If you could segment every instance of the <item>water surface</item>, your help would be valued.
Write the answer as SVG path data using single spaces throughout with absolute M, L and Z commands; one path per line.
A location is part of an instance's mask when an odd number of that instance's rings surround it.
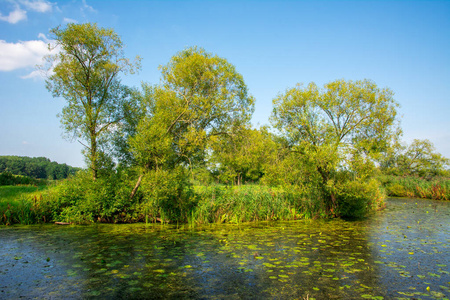
M 450 255 L 450 203 L 415 199 L 390 199 L 386 210 L 360 221 L 328 220 L 307 220 L 287 222 L 263 222 L 235 225 L 214 224 L 193 229 L 181 226 L 153 224 L 125 224 L 121 225 L 101 224 L 86 226 L 61 226 L 53 225 L 0 227 L 0 299 L 32 298 L 179 299 L 350 299 L 444 299 L 449 297 L 450 285 L 449 267 Z

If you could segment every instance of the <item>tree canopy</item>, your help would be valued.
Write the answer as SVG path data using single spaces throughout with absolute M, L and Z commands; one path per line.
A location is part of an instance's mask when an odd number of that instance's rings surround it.
M 399 105 L 394 101 L 392 91 L 388 89 L 379 89 L 375 83 L 369 80 L 355 81 L 338 80 L 325 84 L 322 90 L 312 83 L 305 87 L 298 85 L 275 98 L 272 120 L 276 128 L 280 130 L 294 144 L 304 143 L 316 147 L 331 145 L 336 148 L 349 147 L 357 148 L 367 151 L 377 150 L 382 148 L 392 132 L 396 116 L 396 109 Z
M 327 83 L 321 90 L 313 82 L 306 86 L 298 85 L 281 94 L 273 100 L 274 106 L 272 117 L 273 124 L 289 142 L 293 151 L 299 153 L 299 158 L 304 160 L 307 165 L 313 165 L 322 178 L 321 184 L 324 189 L 329 186 L 332 174 L 336 172 L 339 167 L 349 168 L 352 164 L 348 163 L 343 165 L 343 161 L 355 156 L 365 158 L 384 149 L 388 144 L 392 135 L 396 133 L 395 126 L 398 105 L 393 98 L 392 90 L 378 88 L 374 82 L 368 80 L 354 81 L 337 80 Z M 335 197 L 331 191 L 328 205 L 330 211 L 335 205 Z
M 211 151 L 211 155 L 209 161 L 210 168 L 215 171 L 221 182 L 231 183 L 235 182 L 239 185 L 246 182 L 256 182 L 264 175 L 265 171 L 266 165 L 271 162 L 276 154 L 276 145 L 268 129 L 264 127 L 259 129 L 255 129 L 248 126 L 240 126 L 233 129 L 230 134 L 219 136 L 213 140 L 210 147 Z
M 229 62 L 200 48 L 194 47 L 185 49 L 174 56 L 167 65 L 160 67 L 162 74 L 161 84 L 144 90 L 146 94 L 143 97 L 143 109 L 146 113 L 138 125 L 136 134 L 130 138 L 131 149 L 139 164 L 146 171 L 162 167 L 173 167 L 180 164 L 190 166 L 204 159 L 207 142 L 211 137 L 227 133 L 231 127 L 248 122 L 253 111 L 254 99 L 249 94 L 242 77 Z
M 51 69 L 51 74 L 46 81 L 48 90 L 56 97 L 63 97 L 67 102 L 60 116 L 62 124 L 66 132 L 74 137 L 79 138 L 87 143 L 85 154 L 89 167 L 92 171 L 93 179 L 97 178 L 102 156 L 102 148 L 108 138 L 109 130 L 123 118 L 122 108 L 128 97 L 128 90 L 119 82 L 119 73 L 133 72 L 140 67 L 139 58 L 133 63 L 125 57 L 121 38 L 111 29 L 100 28 L 95 24 L 88 23 L 80 24 L 69 23 L 66 28 L 57 27 L 51 30 L 55 43 L 49 47 L 59 49 L 58 53 L 47 58 Z
M 390 174 L 404 176 L 416 176 L 428 178 L 436 176 L 441 176 L 445 174 L 445 170 L 450 166 L 450 160 L 437 153 L 433 144 L 427 139 L 424 140 L 414 139 L 410 145 L 403 145 L 399 143 L 393 144 L 391 148 L 387 150 L 381 158 L 381 168 L 385 173 Z
M 73 175 L 80 169 L 69 166 L 65 164 L 59 164 L 55 162 L 50 161 L 50 159 L 43 157 L 32 157 L 10 156 L 0 156 L 0 173 L 5 172 L 10 172 L 11 174 L 18 175 L 28 176 L 32 178 L 41 179 L 66 179 L 69 175 Z

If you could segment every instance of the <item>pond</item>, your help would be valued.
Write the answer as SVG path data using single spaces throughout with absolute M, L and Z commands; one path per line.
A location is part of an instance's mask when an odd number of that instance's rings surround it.
M 444 299 L 450 296 L 450 202 L 413 199 L 388 199 L 387 209 L 361 221 L 327 220 L 308 220 L 285 222 L 263 222 L 235 225 L 213 224 L 192 229 L 187 226 L 152 224 L 99 224 L 87 226 L 66 226 L 48 225 L 0 227 L 0 299 L 32 298 L 179 299 L 406 299 Z

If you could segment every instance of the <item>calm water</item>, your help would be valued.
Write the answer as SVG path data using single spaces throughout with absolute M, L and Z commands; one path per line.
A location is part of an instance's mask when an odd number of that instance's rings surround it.
M 69 226 L 46 225 L 36 226 L 0 227 L 0 299 L 37 298 L 177 299 L 183 298 L 196 299 L 375 299 L 441 299 L 450 297 L 450 202 L 410 199 L 390 199 L 386 210 L 363 221 L 315 220 L 284 222 L 264 222 L 240 225 L 212 225 L 194 229 L 156 224 Z

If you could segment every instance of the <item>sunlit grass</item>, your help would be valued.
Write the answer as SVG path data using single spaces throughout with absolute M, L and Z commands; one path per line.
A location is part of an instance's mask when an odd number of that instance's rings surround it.
M 38 203 L 42 197 L 41 193 L 48 189 L 48 186 L 37 186 L 26 185 L 22 186 L 0 186 L 0 225 L 9 225 L 17 223 L 22 224 L 29 224 L 36 223 L 41 217 L 37 209 Z
M 22 185 L 20 186 L 0 186 L 0 203 L 14 201 L 18 200 L 22 198 L 28 198 L 30 199 L 39 194 L 48 188 L 47 186 L 36 186 L 26 185 Z
M 199 200 L 189 219 L 189 223 L 237 223 L 267 220 L 288 220 L 309 218 L 317 216 L 321 214 L 320 201 L 309 201 L 310 197 L 306 197 L 305 191 L 295 190 L 273 189 L 265 186 L 253 185 L 228 187 L 224 186 L 197 186 L 195 190 Z
M 437 178 L 432 180 L 428 180 L 416 177 L 385 176 L 384 176 L 379 178 L 386 189 L 388 195 L 391 196 L 400 197 L 419 198 L 441 200 L 450 200 L 450 179 L 446 178 Z

